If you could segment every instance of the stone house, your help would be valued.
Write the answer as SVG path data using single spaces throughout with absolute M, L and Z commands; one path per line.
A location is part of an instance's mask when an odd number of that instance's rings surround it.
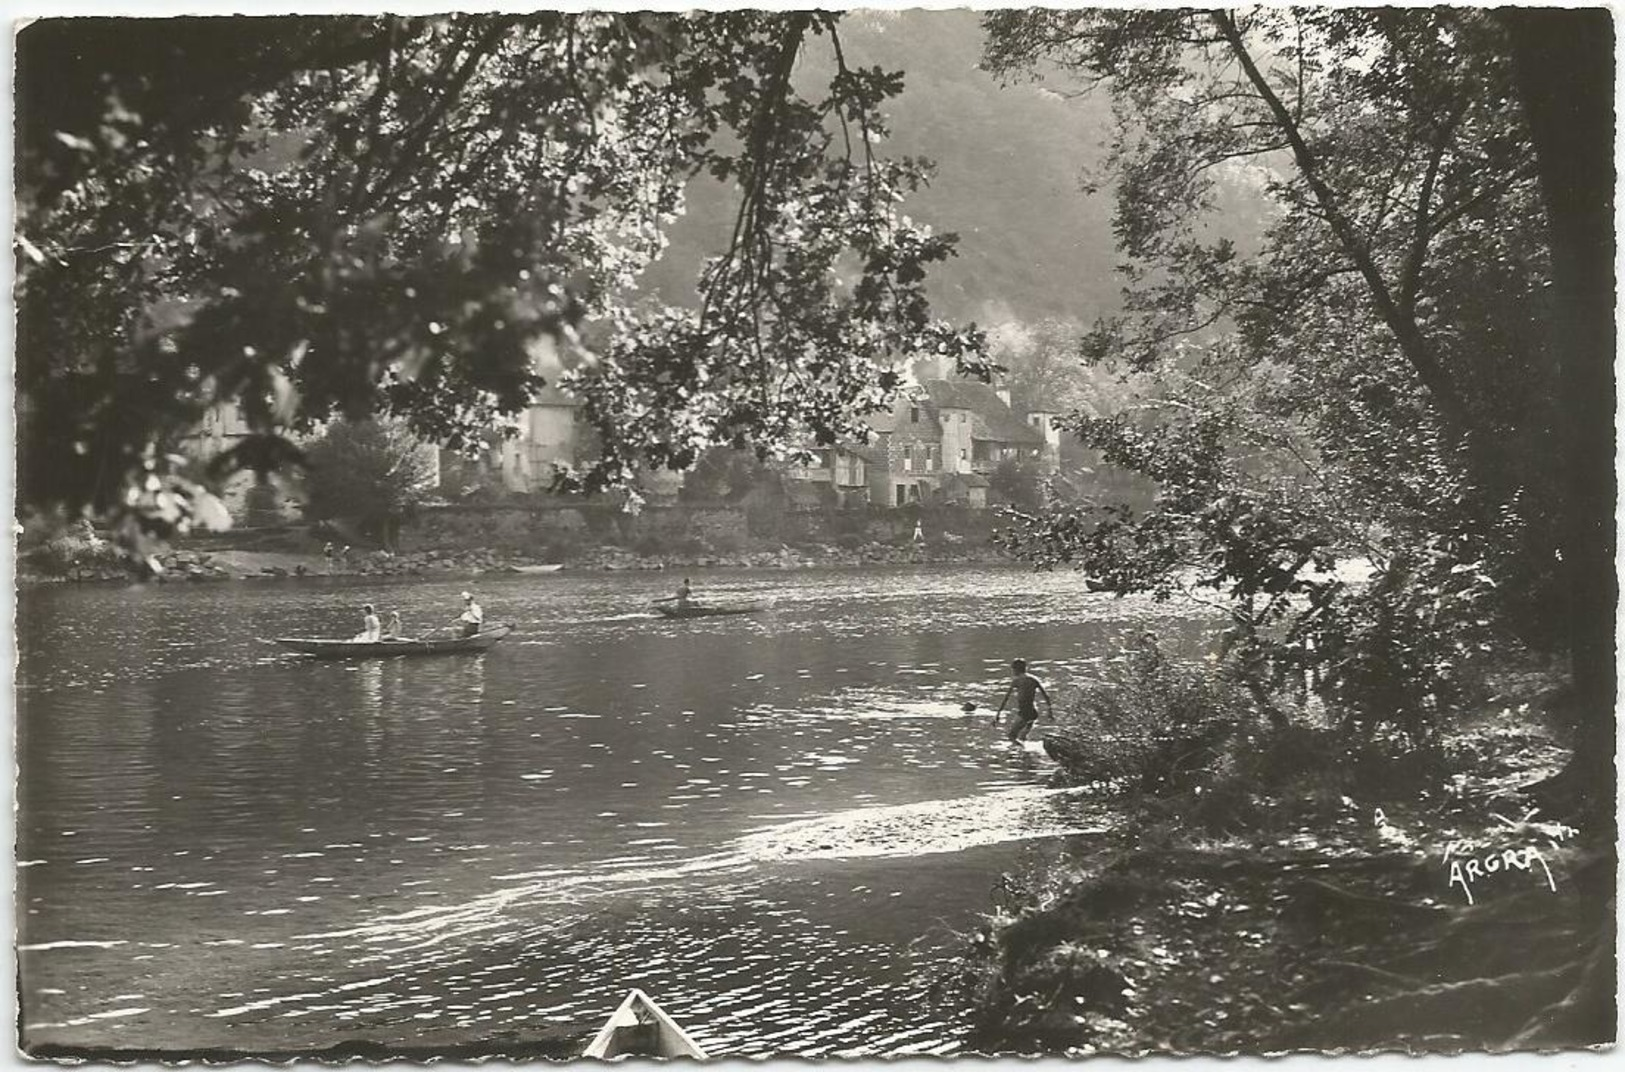
M 542 389 L 518 419 L 516 436 L 499 440 L 492 447 L 489 463 L 502 487 L 507 491 L 525 493 L 546 491 L 551 485 L 556 464 L 578 464 L 590 457 L 593 450 L 592 432 L 581 416 L 581 402 L 575 396 L 549 385 Z
M 296 474 L 288 473 L 269 478 L 246 470 L 239 470 L 227 477 L 217 491 L 234 524 L 250 526 L 276 524 L 300 517 L 302 499 Z M 239 401 L 214 402 L 204 413 L 198 424 L 180 440 L 179 452 L 192 461 L 206 464 L 237 446 L 252 433 Z
M 1033 461 L 1047 474 L 1058 466 L 1059 436 L 1052 411 L 1034 409 L 1019 415 L 1011 406 L 1008 392 L 969 380 L 939 378 L 922 380 L 917 390 L 900 399 L 892 411 L 868 419 L 875 436 L 865 448 L 847 448 L 864 452 L 869 502 L 900 507 L 912 502 L 959 502 L 978 507 L 987 506 L 988 476 L 1002 461 L 1013 460 Z
M 828 505 L 853 505 L 869 502 L 869 468 L 878 454 L 871 447 L 852 445 L 809 448 L 813 456 L 809 462 L 788 464 L 784 471 L 793 501 L 799 501 L 797 487 L 811 490 L 811 498 Z

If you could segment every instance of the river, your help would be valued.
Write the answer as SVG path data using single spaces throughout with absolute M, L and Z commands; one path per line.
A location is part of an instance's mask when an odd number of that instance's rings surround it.
M 136 587 L 52 586 L 22 591 L 18 611 L 18 883 L 21 1021 L 24 1044 L 131 1049 L 315 1050 L 355 1039 L 427 1048 L 503 1041 L 600 1023 L 631 985 L 646 989 L 715 1056 L 867 1056 L 956 1052 L 965 1031 L 955 1011 L 930 1000 L 930 980 L 991 903 L 993 884 L 1042 838 L 1101 829 L 1112 820 L 1081 795 L 1047 787 L 1052 765 L 1037 746 L 1011 747 L 987 723 L 1015 656 L 1026 656 L 1060 703 L 1144 628 L 1193 651 L 1207 623 L 1191 609 L 1089 593 L 1077 575 L 962 568 L 696 573 L 696 598 L 719 592 L 771 595 L 772 607 L 757 615 L 674 623 L 647 613 L 648 600 L 674 587 L 672 574 L 234 582 Z M 512 621 L 518 632 L 486 655 L 383 661 L 314 661 L 281 654 L 261 637 L 355 633 L 363 600 L 402 611 L 409 631 L 454 617 L 460 588 L 475 587 L 489 621 Z

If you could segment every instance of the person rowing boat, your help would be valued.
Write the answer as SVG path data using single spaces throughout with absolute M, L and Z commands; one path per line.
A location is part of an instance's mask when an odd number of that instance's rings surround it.
M 461 637 L 472 637 L 479 634 L 483 625 L 483 611 L 470 592 L 464 591 L 461 595 L 464 602 L 464 610 L 456 621 L 461 627 Z
M 689 578 L 685 577 L 673 596 L 656 598 L 653 602 L 657 604 L 675 602 L 677 609 L 687 609 L 691 604 L 692 587 Z

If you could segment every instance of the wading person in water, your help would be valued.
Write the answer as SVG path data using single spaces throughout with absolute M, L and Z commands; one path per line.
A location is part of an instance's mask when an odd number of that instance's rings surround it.
M 1041 694 L 1045 700 L 1049 718 L 1053 721 L 1053 707 L 1049 695 L 1037 678 L 1027 673 L 1025 660 L 1017 659 L 1012 661 L 1013 678 L 993 718 L 993 725 L 998 725 L 999 719 L 1012 694 L 1017 697 L 1017 706 L 1013 715 L 1008 737 L 1011 742 L 1023 741 L 1038 717 L 1034 695 Z

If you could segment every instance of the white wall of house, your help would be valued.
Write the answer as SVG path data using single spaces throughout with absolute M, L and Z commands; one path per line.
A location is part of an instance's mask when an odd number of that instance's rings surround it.
M 866 463 L 862 458 L 847 451 L 836 449 L 834 453 L 834 482 L 837 486 L 848 488 L 865 486 L 867 482 Z
M 974 452 L 972 437 L 974 422 L 973 414 L 969 410 L 944 408 L 939 411 L 939 419 L 942 429 L 943 470 L 947 472 L 967 473 L 972 471 Z
M 216 402 L 205 413 L 195 432 L 187 438 L 187 453 L 193 453 L 202 460 L 213 458 L 233 446 L 251 431 L 240 406 L 236 401 Z
M 575 462 L 578 444 L 577 408 L 571 405 L 549 404 L 529 407 L 520 419 L 518 435 L 501 443 L 498 449 L 498 462 L 503 486 L 511 491 L 526 492 L 546 490 L 552 483 L 555 464 Z
M 1056 423 L 1057 414 L 1044 411 L 1035 411 L 1028 414 L 1028 422 L 1044 436 L 1044 446 L 1039 456 L 1040 467 L 1045 471 L 1053 473 L 1059 466 L 1059 454 L 1061 430 Z

